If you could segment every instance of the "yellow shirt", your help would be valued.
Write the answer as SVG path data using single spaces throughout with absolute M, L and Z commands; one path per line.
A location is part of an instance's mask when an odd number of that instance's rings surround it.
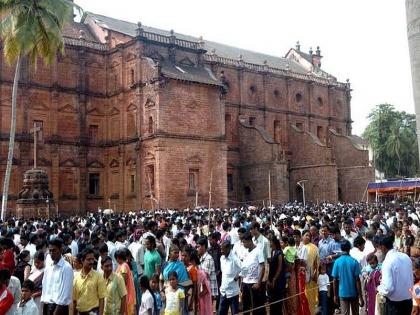
M 92 269 L 86 276 L 82 270 L 74 279 L 73 288 L 73 301 L 76 301 L 76 309 L 80 312 L 86 312 L 98 307 L 99 307 L 99 300 L 105 298 L 107 295 L 105 280 L 103 277 L 103 275 Z
M 120 313 L 121 299 L 128 294 L 126 289 L 124 280 L 122 276 L 113 272 L 112 272 L 108 279 L 105 279 L 106 285 L 107 295 L 105 299 L 104 315 L 112 315 Z

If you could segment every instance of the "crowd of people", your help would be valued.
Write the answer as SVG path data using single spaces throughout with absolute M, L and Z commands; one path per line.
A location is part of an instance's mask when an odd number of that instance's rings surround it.
M 107 215 L 99 213 L 70 217 L 21 219 L 12 218 L 0 224 L 0 314 L 97 315 L 160 315 L 261 314 L 282 315 L 338 314 L 396 315 L 420 314 L 420 207 L 408 204 L 310 204 L 305 206 L 296 202 L 267 208 L 249 207 L 226 209 L 198 209 L 142 211 Z

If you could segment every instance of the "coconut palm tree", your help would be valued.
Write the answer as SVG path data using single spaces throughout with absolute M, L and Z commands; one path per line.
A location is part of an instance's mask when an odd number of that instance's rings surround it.
M 75 6 L 79 9 L 71 0 L 0 0 L 0 35 L 3 42 L 5 59 L 10 65 L 15 64 L 15 73 L 12 94 L 11 123 L 7 163 L 4 181 L 2 198 L 1 219 L 4 219 L 7 204 L 9 183 L 11 173 L 13 156 L 16 124 L 16 107 L 18 85 L 20 74 L 20 69 L 22 58 L 27 58 L 35 69 L 38 58 L 42 58 L 47 65 L 53 62 L 58 52 L 64 53 L 64 42 L 62 31 L 65 23 L 69 21 L 72 16 L 72 11 Z

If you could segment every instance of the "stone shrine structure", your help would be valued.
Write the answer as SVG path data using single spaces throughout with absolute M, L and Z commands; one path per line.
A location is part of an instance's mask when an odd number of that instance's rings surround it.
M 285 57 L 275 57 L 169 31 L 127 22 L 87 12 L 79 23 L 74 22 L 65 29 L 65 55 L 57 57 L 56 62 L 48 67 L 39 62 L 36 73 L 24 61 L 18 96 L 17 136 L 10 191 L 9 207 L 14 208 L 17 199 L 28 194 L 28 190 L 19 191 L 22 176 L 32 165 L 33 140 L 29 130 L 34 123 L 43 130 L 38 133 L 38 166 L 44 173 L 26 173 L 25 180 L 35 182 L 43 198 L 53 193 L 61 213 L 75 213 L 107 208 L 111 203 L 119 212 L 142 208 L 168 207 L 177 208 L 198 205 L 207 205 L 211 186 L 211 204 L 215 206 L 235 205 L 245 201 L 261 202 L 268 199 L 268 177 L 270 173 L 272 202 L 303 198 L 298 182 L 305 180 L 305 200 L 360 201 L 374 173 L 365 143 L 351 133 L 350 83 L 342 83 L 321 68 L 321 49 L 304 53 L 298 45 L 288 51 Z M 0 59 L 0 145 L 0 179 L 5 171 L 10 120 L 10 100 L 14 69 Z M 51 193 L 45 185 L 45 173 L 51 181 Z

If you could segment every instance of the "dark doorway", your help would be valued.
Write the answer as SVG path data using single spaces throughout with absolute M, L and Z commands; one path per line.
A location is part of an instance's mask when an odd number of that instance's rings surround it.
M 303 202 L 303 190 L 301 186 L 300 188 L 299 184 L 297 187 L 296 185 L 296 200 L 299 202 Z

